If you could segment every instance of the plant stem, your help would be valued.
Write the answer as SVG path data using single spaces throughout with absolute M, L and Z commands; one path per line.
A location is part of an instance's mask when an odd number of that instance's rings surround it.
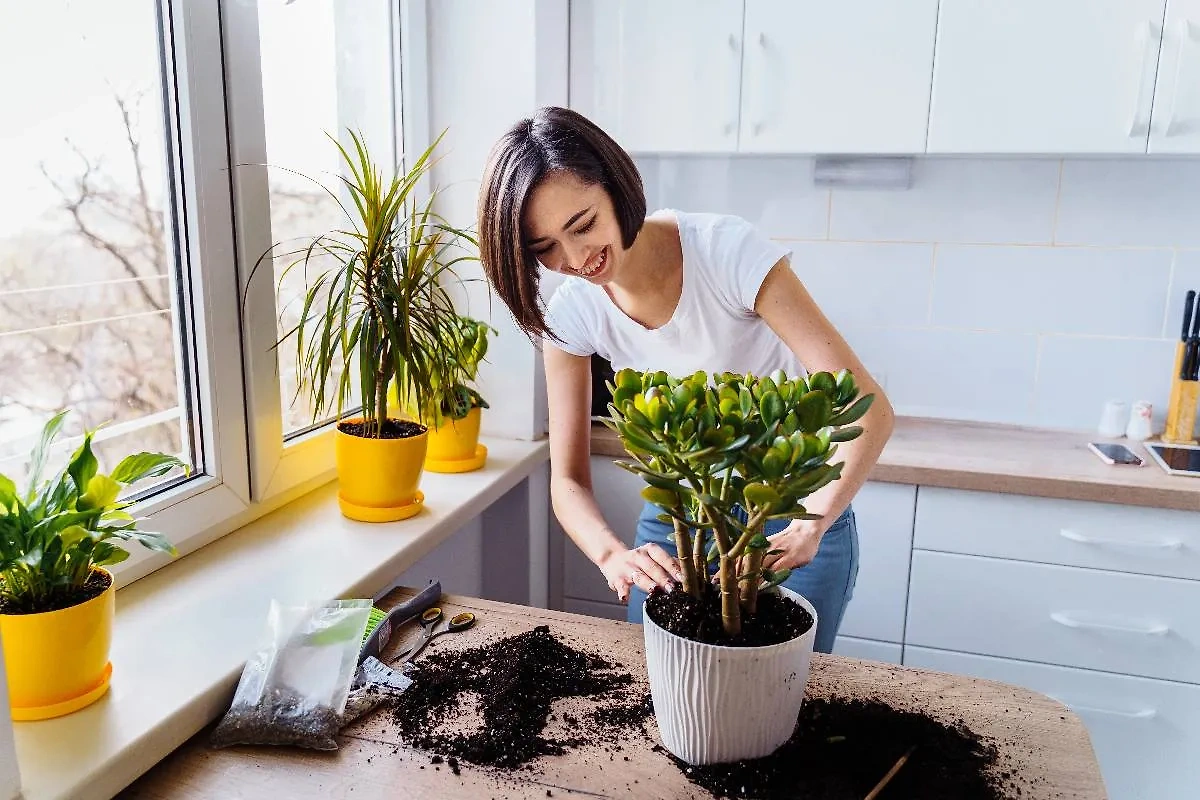
M 687 525 L 678 519 L 672 517 L 676 547 L 680 562 L 683 576 L 683 589 L 695 598 L 700 596 L 695 566 L 692 555 L 692 542 Z
M 387 399 L 389 372 L 390 348 L 385 346 L 380 362 L 376 384 L 376 406 L 377 430 L 376 438 L 382 439 L 387 419 Z
M 692 595 L 698 599 L 703 597 L 704 585 L 709 579 L 707 556 L 705 545 L 706 539 L 704 529 L 698 528 L 693 542 L 692 559 L 697 578 Z
M 743 609 L 750 614 L 755 614 L 763 561 L 765 553 L 762 549 L 753 549 L 748 551 L 742 559 L 744 570 L 741 577 L 749 575 L 755 576 L 741 584 L 741 601 Z
M 720 562 L 720 585 L 722 608 L 722 620 L 724 632 L 730 637 L 737 637 L 741 631 L 741 622 L 739 598 L 736 573 L 737 559 L 726 554 L 722 554 Z

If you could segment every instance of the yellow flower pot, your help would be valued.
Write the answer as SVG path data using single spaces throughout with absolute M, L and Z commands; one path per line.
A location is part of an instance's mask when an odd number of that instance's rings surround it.
M 109 586 L 102 594 L 78 605 L 55 611 L 30 614 L 0 614 L 0 633 L 2 637 L 12 719 L 20 721 L 47 719 L 68 714 L 88 706 L 103 696 L 108 689 L 111 670 L 109 655 L 115 609 L 115 585 L 108 571 L 96 569 L 108 576 Z
M 409 438 L 379 439 L 356 436 L 342 431 L 342 423 L 362 423 L 361 417 L 339 422 L 335 440 L 335 453 L 339 484 L 339 504 L 343 514 L 352 519 L 368 522 L 395 521 L 413 516 L 420 511 L 424 498 L 418 488 L 424 465 L 429 438 L 427 431 Z
M 482 412 L 481 408 L 473 408 L 464 419 L 456 420 L 447 420 L 440 426 L 429 431 L 429 444 L 425 465 L 431 472 L 450 473 L 471 471 L 481 468 L 486 461 L 487 449 L 479 443 L 479 435 Z

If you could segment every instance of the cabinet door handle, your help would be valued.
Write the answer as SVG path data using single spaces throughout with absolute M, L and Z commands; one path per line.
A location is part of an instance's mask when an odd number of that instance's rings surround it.
M 1142 59 L 1141 66 L 1137 76 L 1137 87 L 1133 112 L 1128 136 L 1132 137 L 1148 134 L 1149 114 L 1143 112 L 1145 104 L 1145 87 L 1147 75 L 1151 68 L 1156 51 L 1151 45 L 1153 39 L 1154 27 L 1152 23 L 1147 22 L 1139 28 L 1136 40 L 1136 46 L 1141 52 Z
M 1049 617 L 1055 622 L 1066 627 L 1083 630 L 1092 630 L 1154 636 L 1162 636 L 1168 633 L 1170 629 L 1167 625 L 1160 623 L 1149 623 L 1126 625 L 1085 621 L 1074 618 L 1067 612 L 1052 612 Z
M 1071 541 L 1083 544 L 1102 546 L 1141 548 L 1159 550 L 1179 550 L 1184 543 L 1179 539 L 1167 538 L 1156 541 L 1141 541 L 1133 540 L 1127 541 L 1109 538 L 1093 537 L 1081 534 L 1073 530 L 1064 528 L 1059 531 L 1060 536 Z
M 770 101 L 769 94 L 761 88 L 766 84 L 767 68 L 762 71 L 763 79 L 759 81 L 760 96 L 757 104 L 756 118 L 752 123 L 751 134 L 756 137 L 760 135 L 763 129 L 766 115 L 766 109 Z M 763 64 L 765 65 L 766 54 L 768 47 L 768 41 L 764 31 L 758 33 L 757 42 L 762 55 Z
M 1181 19 L 1179 23 L 1179 41 L 1171 103 L 1164 129 L 1164 135 L 1169 137 L 1176 133 L 1174 123 L 1178 106 L 1178 96 L 1186 75 L 1185 62 L 1192 43 L 1191 24 L 1190 19 Z
M 723 127 L 723 131 L 726 136 L 734 134 L 737 129 L 737 124 L 740 114 L 740 103 L 739 88 L 741 83 L 740 76 L 743 67 L 740 55 L 741 45 L 739 37 L 734 33 L 730 33 L 727 39 L 733 62 L 729 75 L 737 77 L 729 81 L 727 93 L 729 97 L 729 104 L 732 110 L 732 116 Z
M 1047 696 L 1076 712 L 1090 713 L 1121 717 L 1128 719 L 1151 719 L 1157 716 L 1157 709 L 1147 707 L 1132 711 L 1106 708 L 1086 705 L 1070 702 L 1049 693 Z

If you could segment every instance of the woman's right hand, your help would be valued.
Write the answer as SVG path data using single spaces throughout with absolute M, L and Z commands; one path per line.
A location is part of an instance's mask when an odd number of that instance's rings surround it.
M 667 591 L 672 591 L 677 583 L 682 582 L 682 573 L 676 559 L 657 544 L 648 543 L 633 549 L 610 551 L 598 564 L 610 587 L 618 596 L 621 602 L 626 602 L 632 585 L 636 585 L 648 594 L 657 586 Z

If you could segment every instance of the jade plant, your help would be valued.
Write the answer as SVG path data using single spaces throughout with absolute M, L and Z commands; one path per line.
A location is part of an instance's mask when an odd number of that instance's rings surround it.
M 152 550 L 176 555 L 175 549 L 162 534 L 138 530 L 142 521 L 129 514 L 131 501 L 118 499 L 125 488 L 141 480 L 161 476 L 178 467 L 186 472 L 190 468 L 173 455 L 143 452 L 127 456 L 109 473 L 103 473 L 91 446 L 95 431 L 88 431 L 64 468 L 47 479 L 42 478 L 52 445 L 61 431 L 66 414 L 65 410 L 48 420 L 31 455 L 26 490 L 21 493 L 12 479 L 0 473 L 0 609 L 5 613 L 34 613 L 69 606 L 97 567 L 111 566 L 129 557 L 121 542 L 136 542 Z
M 762 530 L 769 519 L 818 519 L 802 503 L 814 492 L 840 477 L 843 463 L 830 463 L 840 443 L 853 440 L 863 432 L 856 423 L 868 410 L 875 395 L 861 395 L 851 372 L 816 372 L 806 379 L 778 373 L 768 377 L 725 373 L 710 377 L 703 371 L 687 377 L 623 369 L 608 383 L 612 398 L 605 424 L 616 432 L 633 461 L 617 463 L 648 483 L 641 496 L 662 509 L 661 520 L 672 525 L 683 578 L 681 587 L 696 599 L 704 599 L 715 573 L 719 589 L 724 633 L 731 638 L 740 634 L 742 613 L 755 614 L 759 593 L 785 581 L 791 571 L 764 569 L 764 558 L 774 552 Z

